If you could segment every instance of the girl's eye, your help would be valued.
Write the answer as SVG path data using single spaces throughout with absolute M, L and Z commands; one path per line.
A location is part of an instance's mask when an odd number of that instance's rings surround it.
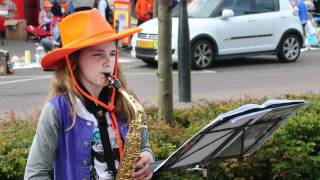
M 103 58 L 107 56 L 112 57 L 114 57 L 116 54 L 116 52 L 114 51 L 109 52 L 109 55 L 107 51 L 107 53 L 103 52 L 98 52 L 100 51 L 96 52 L 93 52 L 91 55 L 91 56 L 99 58 Z
M 96 57 L 100 57 L 104 55 L 104 53 L 93 53 L 92 56 Z

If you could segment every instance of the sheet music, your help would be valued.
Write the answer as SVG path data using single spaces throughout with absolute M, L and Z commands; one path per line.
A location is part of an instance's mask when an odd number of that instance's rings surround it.
M 157 167 L 155 168 L 154 172 L 168 168 L 176 168 L 204 161 L 213 160 L 216 158 L 221 158 L 239 154 L 240 155 L 250 155 L 264 143 L 287 119 L 291 115 L 306 102 L 303 100 L 268 100 L 261 105 L 255 104 L 247 104 L 228 112 L 219 115 L 187 141 L 165 160 Z M 241 137 L 248 137 L 245 139 L 241 140 Z M 258 133 L 254 133 L 256 127 Z M 253 136 L 249 134 L 251 134 L 256 134 Z M 244 149 L 239 149 L 241 147 Z

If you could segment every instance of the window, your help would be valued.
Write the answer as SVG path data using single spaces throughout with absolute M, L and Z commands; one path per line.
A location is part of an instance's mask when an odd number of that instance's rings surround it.
M 255 3 L 255 12 L 259 13 L 264 12 L 271 12 L 276 10 L 275 4 L 273 0 L 256 0 Z
M 226 0 L 224 5 L 222 9 L 229 9 L 234 11 L 234 15 L 237 16 L 243 15 L 250 14 L 251 10 L 250 5 L 250 1 L 252 0 Z
M 188 15 L 189 17 L 202 18 L 209 18 L 212 13 L 217 6 L 222 0 L 188 0 L 187 3 L 187 9 Z M 180 7 L 178 6 L 176 6 L 172 11 L 171 16 L 174 17 L 178 17 L 179 15 L 179 11 Z

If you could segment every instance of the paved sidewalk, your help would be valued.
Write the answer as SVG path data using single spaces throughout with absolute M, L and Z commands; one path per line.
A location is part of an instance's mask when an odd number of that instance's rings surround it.
M 6 50 L 9 51 L 11 57 L 14 56 L 18 56 L 19 58 L 24 56 L 25 50 L 30 50 L 31 52 L 31 54 L 33 54 L 35 53 L 36 45 L 37 42 L 28 41 L 22 40 L 8 40 L 4 39 L 4 44 L 2 45 L 0 45 L 0 49 Z
M 302 47 L 301 52 L 312 51 L 319 51 L 320 49 L 320 48 L 316 47 L 311 47 L 309 48 L 303 48 Z

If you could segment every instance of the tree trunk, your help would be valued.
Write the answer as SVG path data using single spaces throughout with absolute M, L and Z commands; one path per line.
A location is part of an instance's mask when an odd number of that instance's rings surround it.
M 154 0 L 154 4 L 153 13 L 153 18 L 158 17 L 158 0 Z
M 159 0 L 158 3 L 158 54 L 159 60 L 158 58 L 159 86 L 159 116 L 160 120 L 164 120 L 168 122 L 173 127 L 173 97 L 172 74 L 172 67 L 171 44 L 171 33 L 172 25 L 170 13 L 170 9 L 171 1 L 169 0 Z

